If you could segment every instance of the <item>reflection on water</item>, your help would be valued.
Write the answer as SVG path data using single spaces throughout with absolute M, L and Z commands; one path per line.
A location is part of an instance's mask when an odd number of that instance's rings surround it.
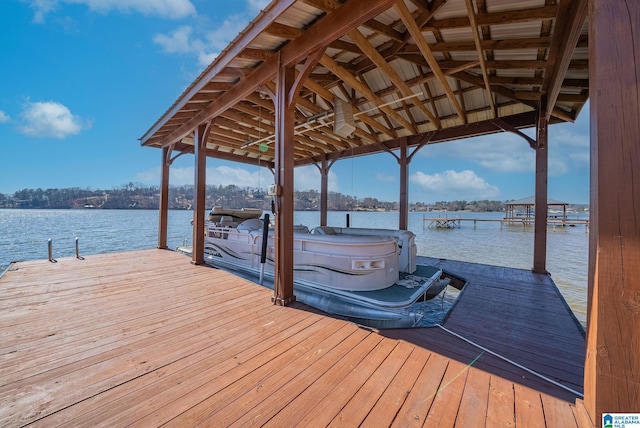
M 153 210 L 13 210 L 1 209 L 0 214 L 0 273 L 14 260 L 47 259 L 47 240 L 52 238 L 54 258 L 75 256 L 75 237 L 79 238 L 81 255 L 123 251 L 137 249 L 155 248 L 157 244 L 158 212 Z M 409 229 L 415 233 L 419 255 L 525 269 L 531 269 L 533 257 L 533 227 L 520 225 L 502 226 L 496 222 L 464 222 L 457 229 L 436 229 L 428 227 L 428 222 L 423 222 L 423 213 L 409 213 Z M 586 305 L 588 258 L 588 234 L 583 226 L 549 229 L 547 251 L 547 269 L 580 322 L 586 323 Z M 193 213 L 189 211 L 169 211 L 168 246 L 174 248 L 192 240 L 192 231 L 190 223 Z M 350 227 L 398 228 L 398 213 L 351 212 Z M 313 227 L 319 225 L 320 212 L 295 212 L 294 223 Z M 450 302 L 452 293 L 448 291 L 443 302 L 439 297 L 425 305 L 424 312 L 441 311 Z M 346 227 L 346 212 L 329 212 L 328 225 Z M 464 213 L 463 217 L 498 219 L 502 217 L 502 213 Z M 441 213 L 426 213 L 427 216 L 445 215 Z M 458 212 L 448 216 L 460 216 Z

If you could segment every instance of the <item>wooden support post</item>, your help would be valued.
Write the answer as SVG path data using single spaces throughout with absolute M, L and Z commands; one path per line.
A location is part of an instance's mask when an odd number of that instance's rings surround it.
M 540 102 L 540 108 L 537 129 L 535 189 L 534 238 L 533 272 L 546 274 L 547 233 L 548 189 L 548 121 L 546 118 L 546 97 L 543 96 Z
M 211 126 L 211 121 L 198 126 L 194 134 L 194 147 L 195 163 L 193 219 L 193 225 L 192 264 L 200 265 L 204 263 L 204 231 L 206 188 L 206 144 Z
M 296 301 L 293 288 L 293 257 L 294 251 L 293 242 L 294 204 L 293 200 L 294 166 L 294 143 L 295 101 L 295 97 L 290 97 L 290 92 L 294 90 L 295 70 L 293 66 L 280 67 L 277 76 L 277 82 L 275 106 L 276 112 L 275 173 L 275 183 L 278 189 L 276 198 L 275 229 L 274 293 L 273 300 L 275 304 L 284 306 Z
M 616 0 L 589 0 L 589 43 L 591 138 L 591 174 L 589 278 L 587 317 L 587 337 L 584 388 L 584 405 L 594 426 L 602 426 L 602 413 L 640 412 L 640 221 L 640 176 L 637 165 L 640 158 L 640 46 L 637 36 L 640 32 L 640 2 Z
M 170 146 L 163 148 L 162 152 L 161 175 L 159 211 L 158 247 L 158 249 L 167 249 L 168 221 L 168 211 L 169 189 L 170 160 L 171 150 Z
M 320 212 L 320 226 L 327 226 L 328 206 L 328 177 L 330 166 L 325 156 L 319 168 L 321 177 L 321 189 Z
M 408 230 L 408 213 L 409 209 L 408 192 L 408 181 L 409 177 L 408 168 L 409 160 L 407 154 L 407 140 L 403 139 L 400 146 L 400 157 L 397 159 L 400 167 L 400 184 L 399 207 L 399 230 Z

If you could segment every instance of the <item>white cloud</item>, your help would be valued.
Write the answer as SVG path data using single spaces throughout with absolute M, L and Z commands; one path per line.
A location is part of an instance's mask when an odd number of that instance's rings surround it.
M 199 66 L 208 66 L 219 54 L 245 27 L 250 19 L 246 16 L 240 15 L 233 15 L 228 17 L 225 21 L 213 30 L 206 31 L 196 35 L 192 27 L 188 26 L 179 27 L 168 34 L 157 34 L 153 37 L 153 41 L 161 47 L 165 53 L 176 54 L 194 54 L 198 59 Z
M 235 185 L 241 187 L 253 187 L 266 189 L 273 181 L 272 174 L 264 168 L 252 172 L 240 167 L 232 167 L 224 166 L 212 167 L 207 168 L 206 177 L 206 181 L 208 185 Z M 174 167 L 170 168 L 170 185 L 194 185 L 195 167 Z M 160 167 L 147 170 L 136 175 L 136 181 L 153 184 L 158 184 L 160 181 Z
M 3 111 L 0 110 L 0 123 L 6 123 L 10 121 L 11 120 L 9 116 Z
M 578 128 L 561 125 L 562 127 L 558 127 L 555 131 L 552 139 L 550 139 L 550 175 L 552 168 L 552 159 L 558 158 L 562 159 L 566 168 L 565 172 L 574 171 L 588 171 L 590 167 L 590 137 L 587 132 L 583 135 L 574 131 Z M 557 152 L 557 156 L 552 156 L 553 152 Z
M 303 191 L 310 190 L 320 190 L 321 184 L 320 172 L 318 168 L 312 165 L 305 166 L 294 168 L 294 186 L 295 190 Z M 328 177 L 328 191 L 338 191 L 338 178 L 330 169 Z
M 453 159 L 470 161 L 492 172 L 505 174 L 510 173 L 535 173 L 536 153 L 523 138 L 510 133 L 501 133 L 487 136 L 473 138 L 452 142 L 430 145 L 422 149 L 419 154 L 428 158 L 440 161 Z M 557 177 L 571 173 L 589 170 L 589 135 L 581 135 L 566 128 L 557 128 L 550 129 L 549 142 L 549 175 Z M 527 134 L 532 134 L 530 129 Z
M 500 193 L 499 189 L 495 186 L 489 184 L 482 178 L 477 176 L 475 172 L 468 170 L 458 172 L 451 170 L 447 170 L 443 172 L 431 175 L 421 172 L 417 172 L 410 177 L 410 181 L 418 186 L 430 195 L 441 195 L 448 199 L 467 199 L 472 200 L 489 199 L 498 197 Z
M 257 169 L 253 172 L 241 167 L 232 167 L 223 165 L 221 166 L 207 168 L 206 181 L 208 185 L 235 185 L 241 187 L 247 187 L 267 189 L 269 185 L 274 183 L 273 173 L 264 168 Z M 296 190 L 303 190 L 320 189 L 320 177 L 318 169 L 314 166 L 294 168 L 294 185 Z M 194 185 L 194 167 L 188 167 L 170 167 L 170 185 Z M 135 180 L 143 183 L 156 184 L 160 183 L 160 168 L 156 167 L 137 174 Z M 337 187 L 337 177 L 330 171 L 329 176 L 329 190 L 334 191 Z
M 377 181 L 384 182 L 394 182 L 396 181 L 396 177 L 392 175 L 387 174 L 380 172 L 376 172 L 375 174 L 375 178 Z
M 28 102 L 24 110 L 21 115 L 21 124 L 19 128 L 20 132 L 33 137 L 50 137 L 63 139 L 69 136 L 79 134 L 83 129 L 87 129 L 91 127 L 92 123 L 72 114 L 70 110 L 62 104 L 52 101 L 47 102 Z
M 201 41 L 190 40 L 192 32 L 192 27 L 188 26 L 181 26 L 174 30 L 169 35 L 163 34 L 157 34 L 153 37 L 153 41 L 157 44 L 161 46 L 166 53 L 191 53 L 200 51 L 204 49 L 204 45 Z
M 34 11 L 34 15 L 33 22 L 38 23 L 43 23 L 46 15 L 56 9 L 57 4 L 57 0 L 33 0 L 30 2 L 30 6 Z
M 270 2 L 270 0 L 248 0 L 248 3 L 250 10 L 256 13 L 264 9 Z
M 208 66 L 220 53 L 247 25 L 258 13 L 262 9 L 269 4 L 269 0 L 248 0 L 246 12 L 228 16 L 222 23 L 215 24 L 214 28 L 204 29 L 201 23 L 197 27 L 183 26 L 165 34 L 157 33 L 152 40 L 161 47 L 165 53 L 174 54 L 188 54 L 197 57 L 199 66 Z
M 272 181 L 272 178 L 267 182 L 267 175 L 271 177 L 271 173 L 266 170 L 262 169 L 251 172 L 243 168 L 239 167 L 220 166 L 213 168 L 207 168 L 207 183 L 211 184 L 227 186 L 228 185 L 235 185 L 241 187 L 256 187 L 267 188 Z M 192 183 L 193 181 L 193 174 L 192 176 Z
M 523 138 L 511 134 L 503 133 L 451 142 L 447 142 L 425 147 L 421 150 L 420 154 L 429 158 L 441 160 L 446 159 L 462 159 L 471 161 L 491 171 L 501 173 L 524 172 L 535 172 L 535 152 Z
M 34 22 L 39 23 L 44 22 L 45 16 L 51 12 L 57 9 L 59 5 L 66 3 L 71 4 L 83 4 L 89 7 L 93 11 L 107 13 L 113 10 L 117 10 L 121 12 L 137 12 L 146 15 L 157 15 L 165 18 L 176 19 L 182 18 L 196 14 L 195 6 L 188 0 L 31 0 L 30 5 L 34 12 Z

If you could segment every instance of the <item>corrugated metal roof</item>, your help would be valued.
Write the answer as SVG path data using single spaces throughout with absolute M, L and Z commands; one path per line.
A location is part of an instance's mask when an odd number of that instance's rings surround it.
M 296 124 L 308 123 L 314 130 L 297 131 L 296 163 L 307 163 L 337 151 L 380 151 L 380 142 L 393 143 L 395 138 L 430 131 L 439 131 L 446 140 L 450 128 L 462 129 L 470 123 L 488 123 L 481 132 L 491 132 L 492 102 L 500 118 L 520 127 L 534 125 L 541 89 L 559 81 L 561 85 L 552 119 L 556 121 L 574 120 L 588 98 L 588 22 L 578 23 L 582 35 L 575 46 L 563 46 L 564 40 L 555 36 L 554 31 L 564 31 L 566 22 L 558 23 L 556 17 L 570 10 L 541 0 L 484 0 L 481 11 L 474 3 L 476 27 L 472 28 L 465 0 L 431 1 L 420 2 L 405 0 L 403 4 L 412 14 L 410 18 L 402 17 L 394 5 L 362 23 L 357 30 L 365 39 L 350 36 L 348 27 L 337 40 L 325 42 L 326 49 L 318 64 L 314 65 L 296 100 Z M 240 161 L 273 160 L 273 148 L 261 153 L 256 143 L 247 145 L 275 129 L 275 107 L 268 94 L 277 87 L 272 77 L 258 75 L 267 63 L 274 64 L 280 51 L 311 34 L 319 38 L 325 34 L 324 25 L 352 4 L 373 5 L 377 0 L 273 0 L 206 69 L 141 139 L 143 144 L 158 147 L 172 145 L 177 150 L 188 150 L 193 140 L 189 136 L 198 124 L 222 114 L 226 120 L 213 124 L 214 132 L 208 141 L 209 155 L 219 154 Z M 331 115 L 335 96 L 352 104 L 357 126 L 354 135 L 346 137 L 333 133 L 331 116 L 321 122 L 314 117 L 322 113 Z M 547 68 L 550 51 L 560 56 L 565 50 L 571 61 L 561 76 L 552 76 Z M 220 99 L 234 98 L 220 112 L 214 108 Z M 254 83 L 248 94 L 232 98 L 238 88 L 245 89 Z M 408 27 L 419 28 L 421 39 L 414 40 Z M 296 68 L 299 73 L 303 68 L 301 63 Z M 308 58 L 313 52 L 302 52 Z M 478 43 L 483 55 L 478 56 Z

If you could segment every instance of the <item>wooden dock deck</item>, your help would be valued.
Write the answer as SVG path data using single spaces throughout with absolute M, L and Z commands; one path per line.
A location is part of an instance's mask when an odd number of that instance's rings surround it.
M 579 427 L 574 394 L 539 379 L 438 328 L 374 331 L 328 316 L 299 303 L 289 307 L 274 306 L 270 301 L 271 291 L 221 270 L 191 265 L 184 256 L 167 250 L 149 250 L 62 259 L 17 263 L 0 278 L 0 426 L 191 426 L 199 424 L 218 426 L 329 426 L 522 426 Z M 443 326 L 580 392 L 584 347 L 584 335 L 549 279 L 519 270 L 432 259 L 428 260 L 471 280 Z

